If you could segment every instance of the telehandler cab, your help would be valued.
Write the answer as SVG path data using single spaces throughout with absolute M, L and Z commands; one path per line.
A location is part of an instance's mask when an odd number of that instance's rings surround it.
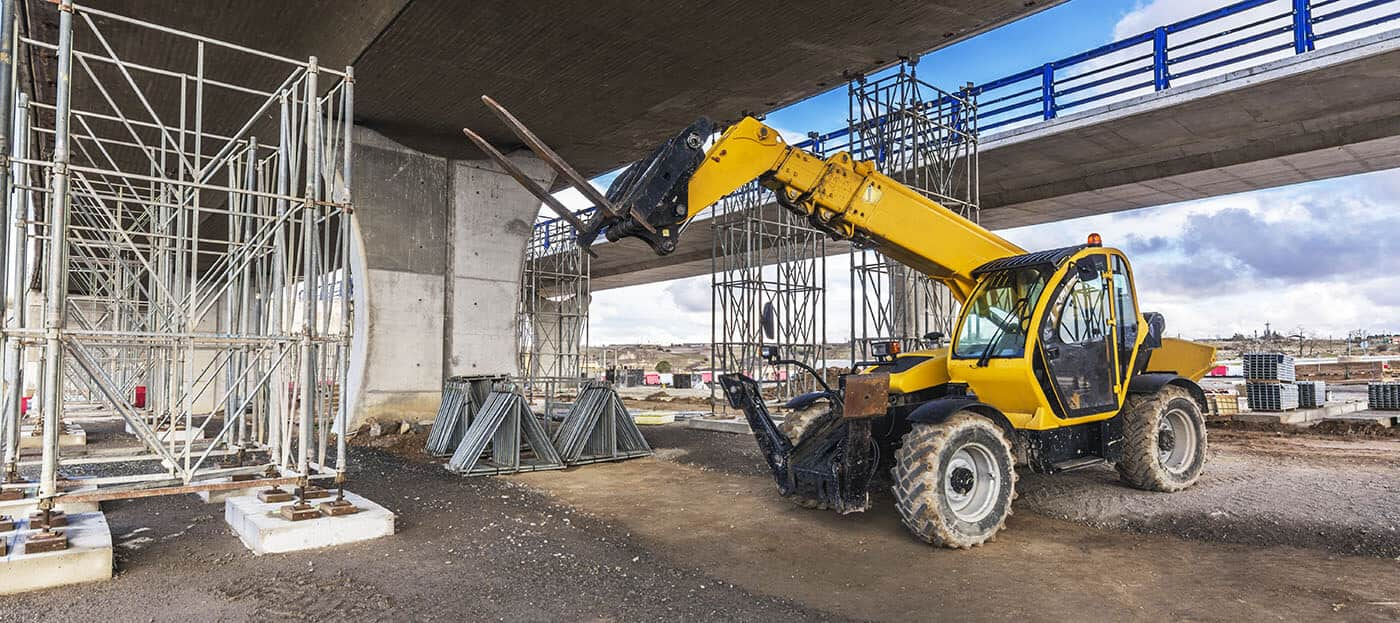
M 888 471 L 903 524 L 920 539 L 938 546 L 966 548 L 991 540 L 1010 514 L 1019 463 L 1046 474 L 1112 462 L 1125 484 L 1141 489 L 1171 493 L 1193 485 L 1200 476 L 1206 455 L 1205 396 L 1197 383 L 1213 363 L 1214 348 L 1165 337 L 1162 315 L 1140 312 L 1129 259 L 1120 251 L 1102 246 L 1097 233 L 1080 245 L 1029 253 L 843 152 L 824 159 L 785 144 L 775 129 L 746 116 L 705 149 L 715 127 L 702 118 L 619 175 L 578 237 L 586 249 L 602 234 L 610 240 L 638 237 L 659 254 L 670 253 L 688 221 L 705 208 L 754 179 L 773 191 L 778 202 L 833 237 L 878 250 L 947 286 L 962 308 L 948 346 L 903 352 L 899 341 L 874 345 L 875 360 L 861 364 L 833 389 L 809 365 L 784 359 L 777 344 L 762 349 L 769 361 L 799 366 L 817 377 L 821 390 L 791 399 L 781 427 L 774 423 L 755 380 L 739 373 L 719 378 L 730 405 L 743 410 L 782 494 L 803 506 L 847 513 L 866 510 L 877 471 Z M 525 139 L 529 132 L 501 109 L 502 116 Z M 773 314 L 769 307 L 763 317 L 771 330 Z

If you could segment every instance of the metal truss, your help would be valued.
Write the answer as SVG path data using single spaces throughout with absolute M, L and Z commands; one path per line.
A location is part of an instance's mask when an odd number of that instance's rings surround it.
M 777 335 L 769 343 L 779 345 L 787 357 L 804 362 L 819 370 L 825 369 L 826 316 L 825 311 L 825 237 L 799 217 L 777 206 L 770 191 L 752 182 L 723 199 L 713 207 L 712 304 L 711 368 L 714 374 L 742 372 L 774 389 L 765 396 L 771 399 L 785 399 L 814 389 L 815 381 L 792 366 L 771 367 L 760 358 L 759 348 L 765 341 L 760 323 L 762 307 L 771 302 L 777 314 Z M 715 390 L 717 383 L 711 383 L 712 404 L 717 413 L 728 411 L 727 403 Z
M 968 89 L 953 95 L 919 80 L 915 72 L 916 61 L 904 61 L 894 74 L 875 80 L 856 79 L 849 84 L 849 149 L 855 157 L 875 162 L 879 170 L 972 221 L 979 221 L 978 133 L 975 98 Z M 948 289 L 873 250 L 853 248 L 851 254 L 851 360 L 870 360 L 869 344 L 873 341 L 900 340 L 906 350 L 925 346 L 924 336 L 932 331 L 949 335 L 959 310 Z
M 242 485 L 289 483 L 345 474 L 346 403 L 342 398 L 348 367 L 352 316 L 349 271 L 353 225 L 350 193 L 353 104 L 353 70 L 321 68 L 316 58 L 290 59 L 64 1 L 28 5 L 57 12 L 58 31 L 21 32 L 12 0 L 4 0 L 3 37 L 16 62 L 0 64 L 0 123 L 9 166 L 0 167 L 3 280 L 5 490 L 29 490 L 35 466 L 43 504 L 56 499 L 105 499 L 218 488 L 223 477 L 258 475 Z M 58 445 L 63 420 L 97 412 L 121 417 L 140 443 L 117 454 L 66 457 Z M 36 424 L 43 432 L 40 459 L 19 454 L 22 397 L 37 397 Z M 55 75 L 57 87 L 38 90 L 18 84 L 15 66 Z M 167 66 L 129 56 L 128 38 L 161 48 Z M 120 471 L 98 469 L 109 463 L 127 464 Z
M 551 414 L 557 401 L 569 402 L 578 393 L 582 380 L 582 361 L 588 342 L 588 317 L 590 294 L 590 256 L 577 244 L 574 227 L 566 221 L 557 219 L 537 224 L 527 247 L 522 273 L 518 318 L 518 347 L 522 392 L 530 402 L 542 399 L 546 414 Z

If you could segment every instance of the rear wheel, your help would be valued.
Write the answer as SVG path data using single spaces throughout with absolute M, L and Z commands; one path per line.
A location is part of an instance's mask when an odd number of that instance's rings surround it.
M 1116 466 L 1122 481 L 1138 489 L 1163 492 L 1176 492 L 1191 486 L 1199 479 L 1204 466 L 1207 441 L 1204 419 L 1199 405 L 1184 388 L 1169 385 L 1150 395 L 1130 397 L 1123 411 L 1123 457 Z
M 1010 515 L 1016 477 L 1011 445 L 998 424 L 965 410 L 938 424 L 915 424 L 896 453 L 892 471 L 897 507 L 905 527 L 920 539 L 933 545 L 952 548 L 967 548 L 987 542 L 1001 529 Z

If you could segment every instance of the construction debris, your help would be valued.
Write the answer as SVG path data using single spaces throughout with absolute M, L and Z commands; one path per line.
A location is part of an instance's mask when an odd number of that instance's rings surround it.
M 426 451 L 433 456 L 449 456 L 460 445 L 464 434 L 472 422 L 473 417 L 481 408 L 495 383 L 503 381 L 502 377 L 479 377 L 456 376 L 448 378 L 444 384 L 442 400 L 426 445 Z
M 556 469 L 562 469 L 564 465 L 541 423 L 537 420 L 514 383 L 499 383 L 494 386 L 465 432 L 460 443 L 445 467 L 450 471 L 469 476 L 499 474 Z
M 651 455 L 652 451 L 631 416 L 610 384 L 602 381 L 593 381 L 584 385 L 553 440 L 555 447 L 566 464 L 570 466 L 596 462 L 621 460 Z

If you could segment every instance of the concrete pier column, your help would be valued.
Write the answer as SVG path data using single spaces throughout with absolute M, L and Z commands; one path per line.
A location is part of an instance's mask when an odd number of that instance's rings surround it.
M 443 377 L 460 374 L 516 374 L 516 312 L 523 255 L 540 203 L 493 164 L 485 161 L 453 161 L 412 150 L 365 128 L 356 128 L 353 181 L 358 230 L 354 301 L 355 321 L 351 368 L 346 395 L 351 407 L 351 429 L 375 421 L 431 421 L 438 407 Z M 547 166 L 530 156 L 513 157 L 522 168 L 547 186 L 551 180 Z
M 451 169 L 454 209 L 452 213 L 449 244 L 451 267 L 445 316 L 450 324 L 444 348 L 443 375 L 515 375 L 519 373 L 517 358 L 518 309 L 524 256 L 540 203 L 492 161 L 453 161 Z M 526 173 L 547 188 L 553 180 L 553 170 L 536 158 L 518 155 L 512 157 Z

